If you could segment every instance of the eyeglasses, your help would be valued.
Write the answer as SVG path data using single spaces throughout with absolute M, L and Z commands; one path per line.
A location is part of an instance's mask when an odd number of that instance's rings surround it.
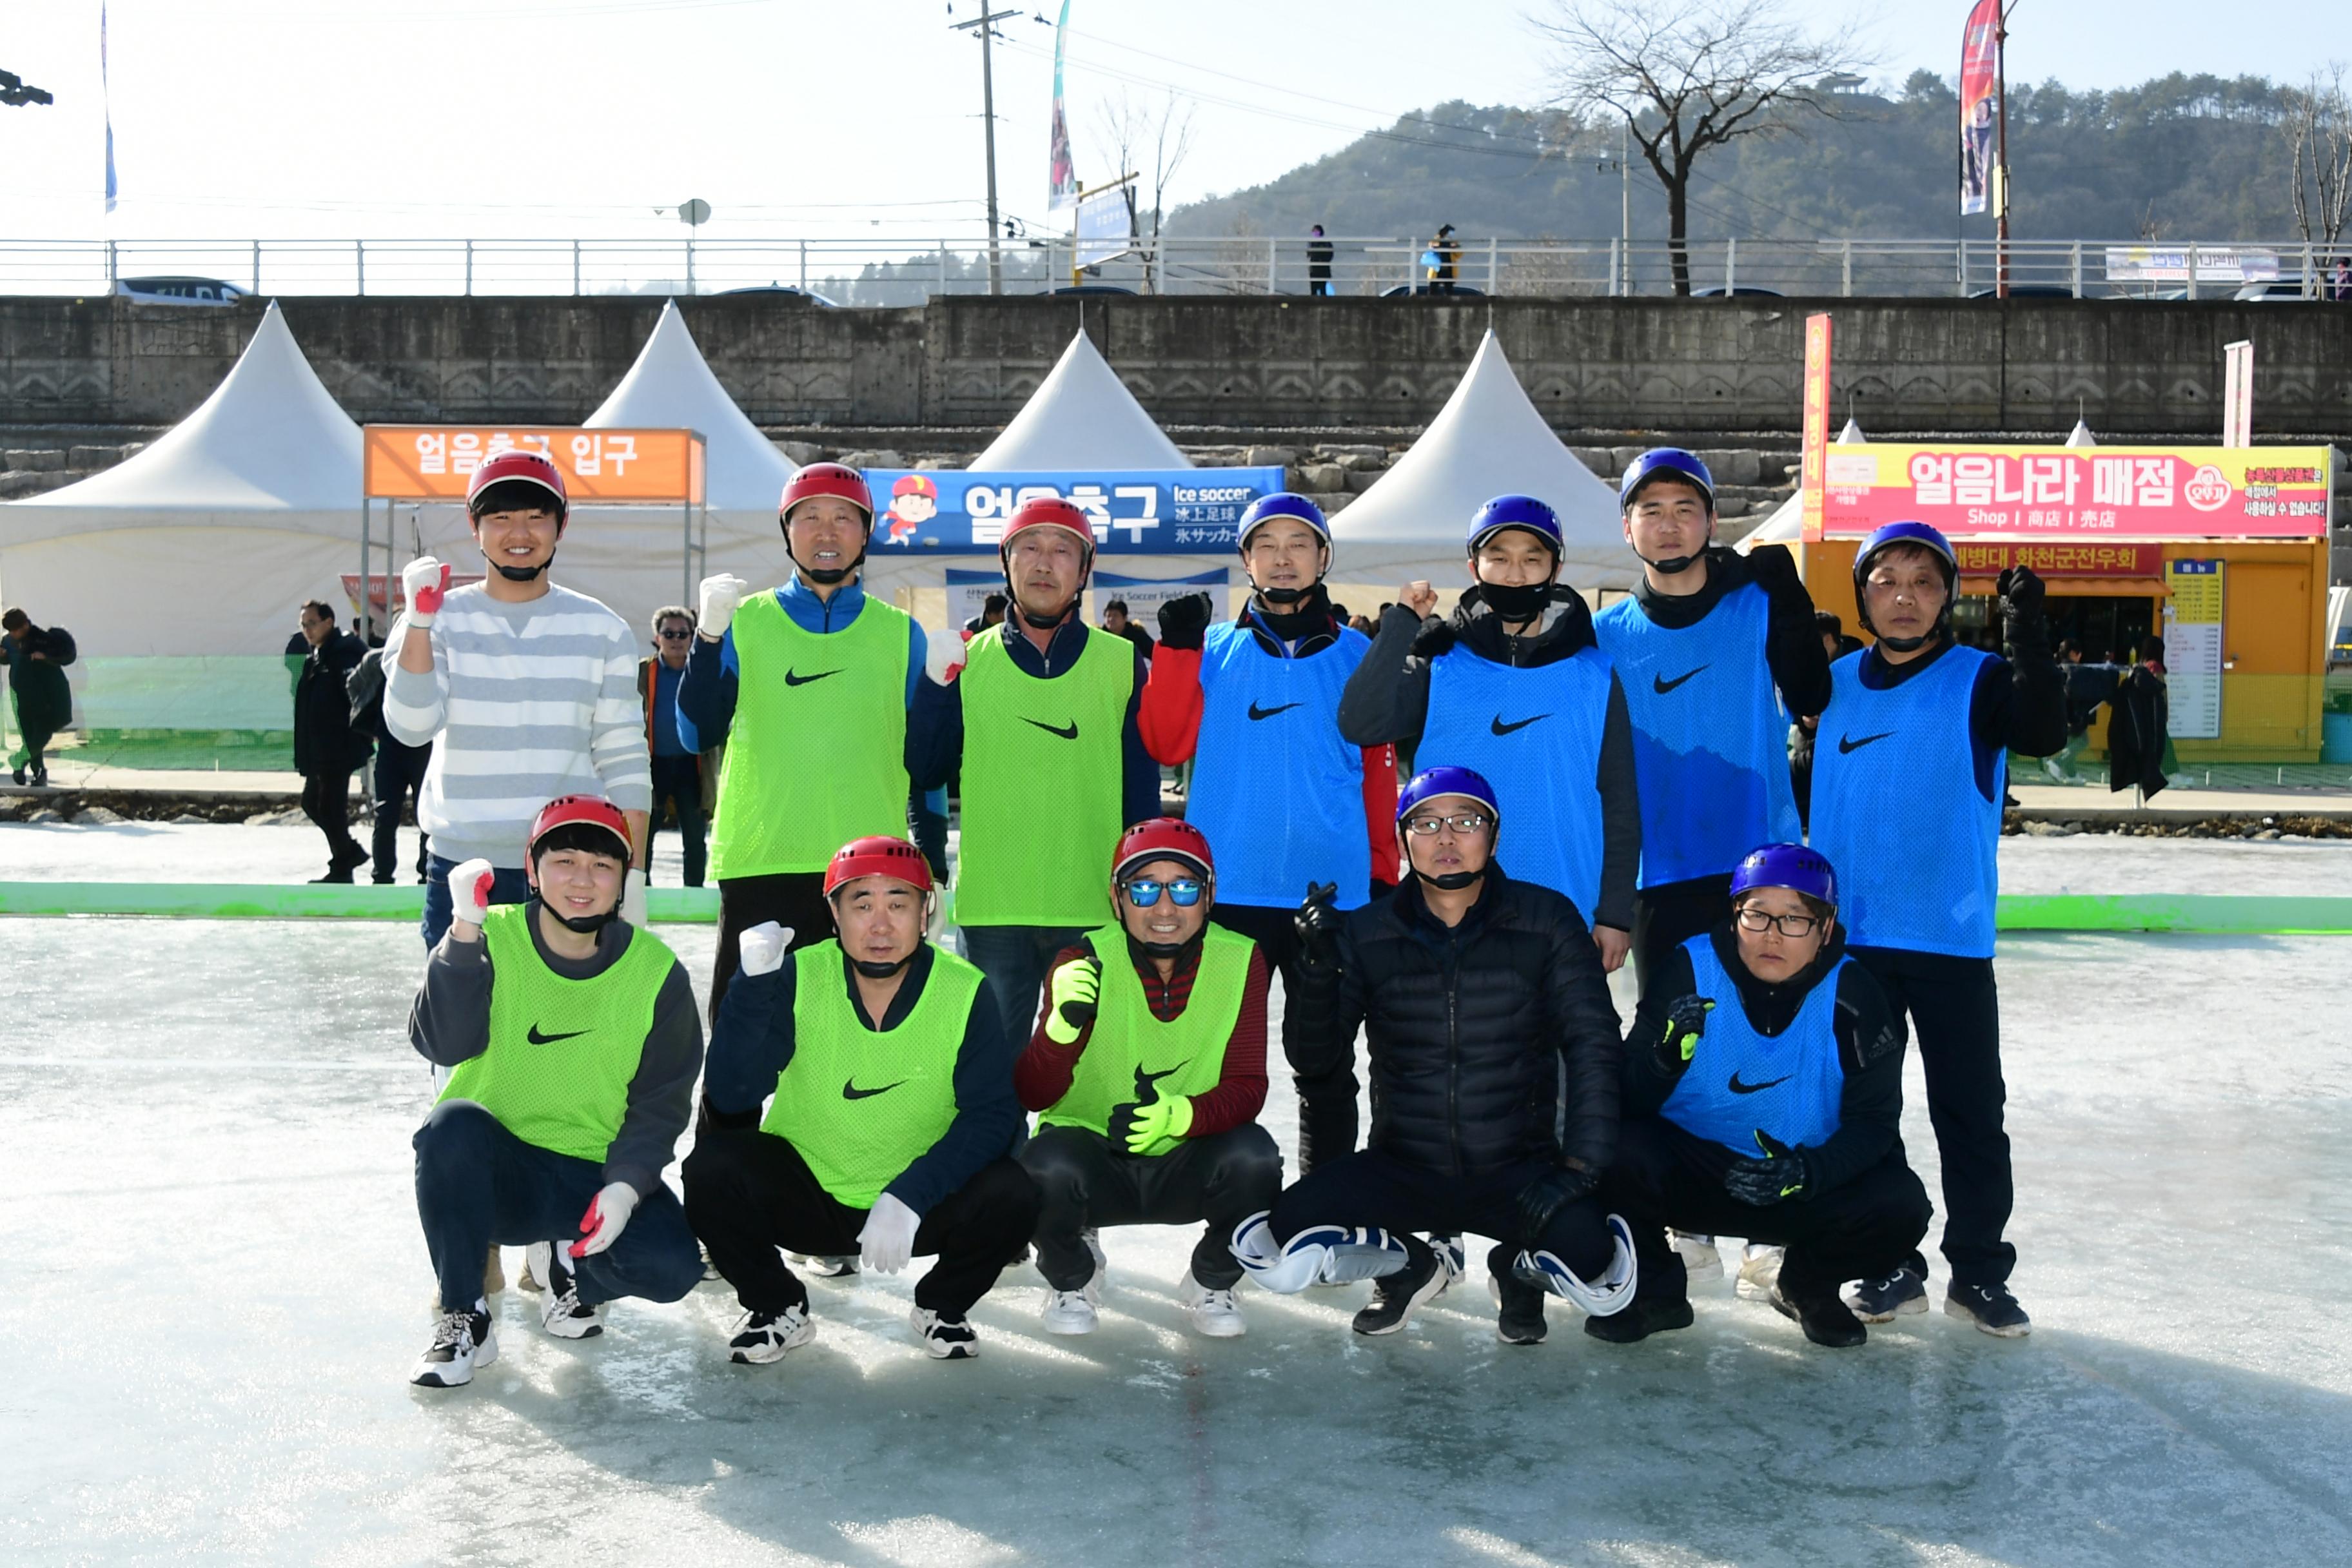
M 693 635 L 691 628 L 672 629 L 665 628 L 657 634 L 663 641 L 677 640 L 686 640 Z
M 1201 880 L 1187 879 L 1165 881 L 1138 879 L 1122 884 L 1129 902 L 1139 909 L 1148 909 L 1157 904 L 1164 889 L 1176 906 L 1187 909 L 1198 904 L 1205 886 Z
M 1753 907 L 1740 909 L 1734 917 L 1740 929 L 1758 934 L 1776 926 L 1781 934 L 1789 938 L 1801 939 L 1812 934 L 1817 928 L 1824 923 L 1822 919 L 1805 914 L 1795 914 L 1774 916 Z
M 1457 834 L 1467 836 L 1480 832 L 1488 826 L 1493 819 L 1486 814 L 1474 812 L 1449 816 L 1424 816 L 1409 818 L 1404 825 L 1406 830 L 1413 836 L 1426 837 L 1434 836 L 1443 826 L 1450 825 Z

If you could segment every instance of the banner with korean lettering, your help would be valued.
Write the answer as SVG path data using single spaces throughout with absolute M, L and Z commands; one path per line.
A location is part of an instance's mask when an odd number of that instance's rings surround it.
M 1954 539 L 1981 536 L 2068 539 L 2316 538 L 2327 531 L 2330 478 L 2328 447 L 2156 447 L 1892 443 L 1832 449 L 1826 457 L 1823 508 L 1825 531 L 1832 537 L 1861 536 L 1889 521 L 1925 521 Z
M 1104 553 L 1225 553 L 1234 550 L 1240 516 L 1254 500 L 1282 489 L 1285 471 L 1279 467 L 1153 470 L 969 472 L 953 470 L 866 469 L 879 511 L 869 548 L 877 556 L 897 553 L 994 554 L 1011 513 L 1027 500 L 1053 496 L 1070 500 L 1093 519 L 1097 549 Z
M 698 502 L 704 500 L 705 453 L 703 437 L 692 430 L 558 427 L 371 425 L 363 427 L 363 493 L 369 498 L 422 501 L 463 500 L 473 474 L 482 462 L 508 449 L 529 448 L 548 456 L 563 473 L 568 498 L 572 504 Z

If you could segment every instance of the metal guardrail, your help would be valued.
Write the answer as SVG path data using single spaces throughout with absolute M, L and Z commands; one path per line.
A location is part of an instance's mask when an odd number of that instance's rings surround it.
M 218 279 L 250 293 L 278 295 L 539 295 L 709 294 L 776 287 L 807 289 L 844 305 L 914 305 L 936 295 L 987 292 L 987 246 L 969 240 L 688 239 L 0 240 L 0 294 L 66 296 L 113 291 L 119 279 L 163 277 Z M 1674 293 L 1678 270 L 1695 293 L 1759 292 L 1812 297 L 1956 297 L 1994 290 L 2003 258 L 1995 241 L 1853 237 L 1818 239 L 1708 239 L 1672 247 L 1665 240 L 1463 238 L 1448 258 L 1458 292 L 1521 297 L 1654 297 Z M 2011 289 L 2095 298 L 2230 298 L 2249 282 L 2293 284 L 2305 299 L 2336 298 L 2336 252 L 2299 240 L 2262 243 L 2013 240 L 2005 253 Z M 1084 284 L 1171 295 L 1308 294 L 1320 279 L 1307 238 L 1281 237 L 1163 237 L 1076 276 Z M 1359 297 L 1429 285 L 1425 240 L 1388 236 L 1328 238 L 1328 292 Z M 1008 240 L 1001 249 L 1004 291 L 1031 294 L 1072 283 L 1070 240 Z

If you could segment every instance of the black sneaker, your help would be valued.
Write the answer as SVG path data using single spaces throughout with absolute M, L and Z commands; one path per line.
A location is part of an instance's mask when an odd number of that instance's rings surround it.
M 1790 1297 L 1776 1278 L 1767 1296 L 1768 1304 L 1782 1315 L 1798 1323 L 1809 1342 L 1828 1348 L 1855 1348 L 1866 1342 L 1868 1332 L 1862 1321 L 1834 1294 L 1796 1300 Z
M 1881 1279 L 1860 1280 L 1845 1293 L 1844 1301 L 1855 1316 L 1864 1323 L 1885 1323 L 1899 1314 L 1924 1313 L 1927 1309 L 1924 1279 L 1907 1266 L 1901 1266 Z
M 1498 1310 L 1496 1331 L 1499 1338 L 1508 1344 L 1535 1344 L 1542 1342 L 1547 1332 L 1544 1290 L 1517 1279 L 1511 1270 L 1511 1255 L 1502 1247 L 1493 1248 L 1487 1261 L 1489 1292 Z
M 541 1285 L 541 1318 L 543 1329 L 554 1337 L 575 1340 L 600 1336 L 604 1329 L 598 1308 L 583 1303 L 577 1294 L 577 1275 L 568 1253 L 569 1243 L 560 1241 L 532 1244 L 526 1251 L 528 1268 Z
M 498 1358 L 494 1329 L 485 1300 L 478 1300 L 475 1310 L 443 1312 L 436 1321 L 433 1340 L 412 1371 L 411 1383 L 422 1387 L 450 1388 L 469 1384 L 476 1369 L 490 1364 Z
M 746 1310 L 730 1342 L 730 1361 L 740 1364 L 769 1364 L 782 1359 L 791 1350 L 809 1342 L 816 1331 L 804 1305 L 793 1305 L 774 1315 Z
M 26 772 L 21 765 L 12 768 L 12 779 L 14 784 L 18 786 L 24 786 L 26 782 Z
M 975 1331 L 966 1318 L 959 1316 L 950 1317 L 931 1310 L 916 1307 L 910 1311 L 909 1321 L 928 1354 L 935 1360 L 971 1359 L 978 1355 L 980 1348 Z
M 1423 1247 L 1402 1270 L 1375 1279 L 1372 1301 L 1355 1314 L 1351 1325 L 1356 1333 L 1370 1336 L 1384 1335 L 1401 1331 L 1417 1308 L 1443 1292 L 1450 1282 L 1450 1274 L 1435 1252 Z
M 1586 1334 L 1608 1342 L 1624 1344 L 1638 1342 L 1654 1333 L 1691 1327 L 1695 1321 L 1695 1313 L 1686 1297 L 1644 1300 L 1639 1298 L 1617 1312 L 1604 1317 L 1587 1315 L 1582 1328 Z
M 1956 1282 L 1949 1287 L 1944 1309 L 1948 1315 L 1968 1319 L 1982 1332 L 1999 1337 L 2020 1338 L 2029 1335 L 2032 1327 L 2030 1318 L 2005 1285 L 1961 1285 Z

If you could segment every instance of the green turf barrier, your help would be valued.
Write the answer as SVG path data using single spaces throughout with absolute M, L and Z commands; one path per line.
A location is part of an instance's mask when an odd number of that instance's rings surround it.
M 2162 931 L 2237 934 L 2352 934 L 2352 898 L 2200 895 L 2002 895 L 1996 922 L 2002 931 Z
M 366 885 L 268 885 L 194 883 L 72 882 L 0 882 L 0 915 L 139 915 L 190 918 L 337 919 L 416 921 L 422 917 L 423 888 Z M 648 915 L 656 922 L 715 924 L 719 902 L 716 889 L 657 887 L 647 889 Z

